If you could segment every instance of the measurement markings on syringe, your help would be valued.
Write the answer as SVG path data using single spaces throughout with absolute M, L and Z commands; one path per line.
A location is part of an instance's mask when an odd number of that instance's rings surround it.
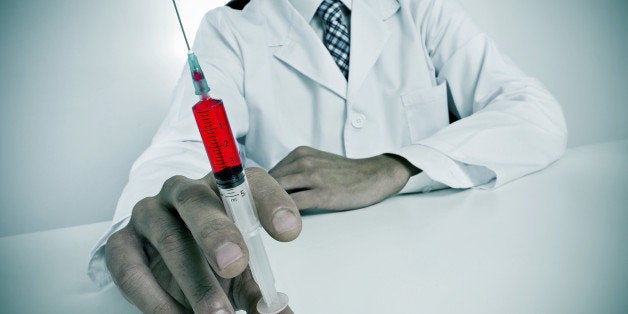
M 221 196 L 226 199 L 233 203 L 238 202 L 244 199 L 244 198 L 247 194 L 244 189 L 241 189 L 241 187 L 237 187 L 239 188 L 228 190 L 221 190 Z
M 236 192 L 232 192 L 234 193 L 225 193 L 224 196 L 227 197 L 231 198 L 236 197 L 238 197 L 240 194 Z
M 215 160 L 218 164 L 226 166 L 227 162 L 226 162 L 221 148 L 224 145 L 221 145 L 218 139 L 218 130 L 222 129 L 222 123 L 218 123 L 217 127 L 216 124 L 210 116 L 205 115 L 203 114 L 207 112 L 201 112 L 202 115 L 200 120 L 203 120 L 202 127 L 202 131 L 207 137 L 209 141 L 209 147 Z M 225 143 L 224 147 L 229 147 L 228 143 Z

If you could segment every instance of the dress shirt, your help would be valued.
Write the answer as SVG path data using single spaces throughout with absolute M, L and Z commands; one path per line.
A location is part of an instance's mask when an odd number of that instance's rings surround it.
M 318 8 L 322 2 L 322 0 L 289 0 L 290 3 L 311 27 L 318 37 L 323 41 L 324 39 L 324 28 L 323 23 L 320 18 L 316 17 L 316 12 Z M 342 23 L 350 30 L 350 13 L 352 2 L 352 0 L 340 0 L 345 5 L 341 9 L 341 15 Z

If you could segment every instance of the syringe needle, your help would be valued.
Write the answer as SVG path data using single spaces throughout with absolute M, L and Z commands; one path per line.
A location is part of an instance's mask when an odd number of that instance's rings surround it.
M 177 6 L 175 0 L 172 0 L 180 26 L 181 30 L 183 34 L 184 38 L 188 51 L 190 51 L 191 50 L 189 45 L 187 37 L 183 26 L 181 20 Z

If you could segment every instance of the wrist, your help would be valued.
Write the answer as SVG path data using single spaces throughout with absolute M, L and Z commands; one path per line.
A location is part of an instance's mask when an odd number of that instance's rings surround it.
M 386 166 L 381 167 L 385 170 L 385 175 L 394 178 L 396 182 L 402 186 L 406 184 L 410 177 L 420 173 L 422 171 L 413 165 L 408 161 L 404 158 L 398 155 L 390 154 L 386 153 L 375 157 L 381 160 L 381 164 Z
M 410 177 L 418 174 L 422 172 L 422 170 L 418 168 L 409 162 L 408 160 L 401 156 L 393 154 L 386 153 L 381 155 L 379 155 L 385 157 L 394 162 L 395 165 L 402 171 L 406 172 L 409 176 Z

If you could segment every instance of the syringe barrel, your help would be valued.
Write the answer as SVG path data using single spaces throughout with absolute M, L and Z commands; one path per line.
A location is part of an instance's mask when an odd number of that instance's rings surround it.
M 228 215 L 238 228 L 246 240 L 248 234 L 256 231 L 261 227 L 257 215 L 257 211 L 253 202 L 248 182 L 245 176 L 243 180 L 239 185 L 228 188 L 218 187 L 223 201 L 223 204 Z
M 286 295 L 277 293 L 273 273 L 260 233 L 261 226 L 257 216 L 257 211 L 251 196 L 250 190 L 246 176 L 243 182 L 236 186 L 229 188 L 219 188 L 222 200 L 228 216 L 232 219 L 242 234 L 249 253 L 249 264 L 254 280 L 258 284 L 263 298 L 261 303 L 257 309 L 262 313 L 277 313 L 287 306 L 288 299 Z
M 275 298 L 276 294 L 274 278 L 267 254 L 259 231 L 261 227 L 256 212 L 255 206 L 250 196 L 248 181 L 245 179 L 243 183 L 235 187 L 228 189 L 220 189 L 221 197 L 227 213 L 234 222 L 242 234 L 246 245 L 249 251 L 249 264 L 255 280 L 258 284 L 263 294 L 264 299 Z
M 202 140 L 218 185 L 224 187 L 230 187 L 240 184 L 244 178 L 243 168 L 236 144 L 226 113 L 224 106 L 221 100 L 212 98 L 204 94 L 202 98 L 198 103 L 193 106 L 193 113 L 199 129 Z

